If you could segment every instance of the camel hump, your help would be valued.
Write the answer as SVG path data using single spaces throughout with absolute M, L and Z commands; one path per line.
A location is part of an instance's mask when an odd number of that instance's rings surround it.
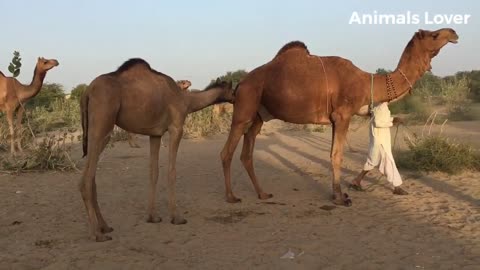
M 295 49 L 294 48 L 298 49 L 302 49 L 308 54 L 310 54 L 308 49 L 306 45 L 303 42 L 299 41 L 292 41 L 283 46 L 278 52 L 275 57 L 277 57 L 291 49 Z
M 116 73 L 121 73 L 126 71 L 134 67 L 139 66 L 143 66 L 150 70 L 151 70 L 151 68 L 148 62 L 147 63 L 144 59 L 138 58 L 132 58 L 123 63 L 116 71 Z

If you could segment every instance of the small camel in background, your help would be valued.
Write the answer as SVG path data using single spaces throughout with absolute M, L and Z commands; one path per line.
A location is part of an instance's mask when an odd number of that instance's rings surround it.
M 181 90 L 186 91 L 187 91 L 190 86 L 192 85 L 190 81 L 188 80 L 179 80 L 177 81 L 176 82 L 176 83 L 179 87 Z
M 191 82 L 188 80 L 177 80 L 176 83 L 180 89 L 180 90 L 187 91 L 190 86 L 191 86 Z M 136 143 L 135 139 L 135 135 L 131 133 L 127 133 L 128 144 L 129 144 L 131 148 L 140 148 L 140 146 Z M 163 143 L 162 141 L 162 146 L 164 146 Z
M 22 127 L 22 121 L 24 110 L 24 104 L 39 93 L 42 87 L 47 71 L 59 65 L 58 61 L 54 59 L 46 59 L 42 57 L 38 57 L 34 71 L 33 78 L 30 84 L 28 85 L 21 84 L 16 78 L 11 77 L 7 77 L 0 71 L 0 112 L 5 111 L 9 127 L 10 135 L 10 149 L 12 154 L 16 153 L 15 142 L 19 151 L 22 151 L 21 141 L 21 137 L 16 138 L 15 133 L 15 129 L 20 132 Z M 17 111 L 15 125 L 14 122 L 14 117 L 15 111 Z
M 179 91 L 179 87 L 172 78 L 151 68 L 145 60 L 136 58 L 128 60 L 115 71 L 110 73 L 101 75 L 93 80 L 81 98 L 81 109 L 83 136 L 83 152 L 87 159 L 79 187 L 88 217 L 90 236 L 97 241 L 106 241 L 112 238 L 105 234 L 114 230 L 107 225 L 101 213 L 97 199 L 97 191 L 95 182 L 96 170 L 100 155 L 108 142 L 111 133 L 115 125 L 129 132 L 150 136 L 150 189 L 148 199 L 147 222 L 155 223 L 162 222 L 155 209 L 156 199 L 156 188 L 159 172 L 158 161 L 162 135 L 169 132 L 168 175 L 168 206 L 172 224 L 185 224 L 186 220 L 176 211 L 175 183 L 176 179 L 176 160 L 178 149 L 183 133 L 184 122 L 187 115 L 211 105 L 223 102 L 233 102 L 234 94 L 231 83 L 222 82 L 218 81 L 204 90 L 195 92 L 185 91 Z

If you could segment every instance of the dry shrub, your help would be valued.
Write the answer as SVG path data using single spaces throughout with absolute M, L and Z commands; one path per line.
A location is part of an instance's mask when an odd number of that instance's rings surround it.
M 456 77 L 448 80 L 443 80 L 440 85 L 442 98 L 448 110 L 448 115 L 449 119 L 454 120 L 472 120 L 470 114 L 469 116 L 471 101 L 469 98 L 470 91 L 469 84 L 469 80 L 465 77 L 458 78 Z
M 309 132 L 316 133 L 314 132 L 320 133 L 324 133 L 326 131 L 326 127 L 324 125 L 312 124 L 305 124 L 307 125 L 302 125 L 304 130 Z
M 445 136 L 441 132 L 437 135 L 432 135 L 430 131 L 432 127 L 435 117 L 431 117 L 424 126 L 424 130 L 429 125 L 429 130 L 427 135 L 423 135 L 423 130 L 420 136 L 413 134 L 413 138 L 407 136 L 406 139 L 408 150 L 397 154 L 397 162 L 399 166 L 408 169 L 413 170 L 430 172 L 439 171 L 451 174 L 456 174 L 468 170 L 480 170 L 480 156 L 479 151 L 466 143 L 460 143 Z
M 35 134 L 57 130 L 61 128 L 68 128 L 70 132 L 73 132 L 80 127 L 80 110 L 78 101 L 72 100 L 58 99 L 53 101 L 48 108 L 40 107 L 36 107 L 30 110 L 28 110 L 26 114 L 32 129 Z M 25 122 L 27 119 L 24 119 Z
M 228 132 L 230 127 L 231 121 L 232 113 L 228 112 L 220 115 L 216 115 L 213 111 L 213 105 L 204 109 L 188 115 L 185 122 L 184 127 L 184 137 L 189 138 L 194 138 L 224 133 Z
M 112 132 L 111 133 L 109 143 L 113 143 L 121 141 L 128 141 L 128 132 L 116 126 L 115 126 Z
M 72 160 L 70 156 L 72 145 L 74 141 L 74 136 L 65 133 L 61 136 L 49 135 L 42 139 L 39 143 L 26 145 L 24 152 L 20 154 L 16 155 L 5 154 L 0 156 L 1 171 L 16 172 L 35 170 L 43 171 L 46 170 L 53 170 L 66 171 L 76 169 L 76 165 Z

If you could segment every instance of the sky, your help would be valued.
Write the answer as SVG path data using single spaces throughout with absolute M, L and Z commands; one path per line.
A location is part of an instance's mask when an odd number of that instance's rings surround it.
M 432 62 L 434 74 L 442 76 L 465 70 L 480 69 L 480 55 L 478 51 L 480 40 L 480 0 L 433 1 L 364 1 L 262 0 L 223 1 L 219 0 L 185 1 L 180 0 L 160 1 L 86 0 L 70 1 L 60 0 L 26 1 L 22 0 L 8 1 L 0 0 L 0 15 L 3 33 L 0 44 L 0 69 L 6 74 L 14 50 L 20 51 L 23 64 L 19 80 L 24 83 L 30 83 L 37 57 L 56 58 L 61 64 L 47 74 L 46 81 L 63 84 L 66 93 L 79 83 L 90 83 L 96 76 L 113 71 L 129 58 L 140 57 L 148 61 L 153 68 L 178 80 L 187 79 L 193 83 L 192 88 L 202 89 L 213 79 L 227 72 L 242 69 L 249 71 L 271 60 L 279 49 L 286 43 L 293 40 L 301 40 L 307 45 L 311 53 L 317 55 L 336 55 L 349 59 L 360 68 L 368 72 L 373 72 L 378 68 L 394 69 L 406 44 L 418 29 L 434 30 L 446 27 L 454 28 L 460 36 L 459 44 L 448 44 Z M 421 17 L 419 24 L 348 24 L 353 14 L 405 14 L 409 11 Z M 425 11 L 431 16 L 449 14 L 471 15 L 466 24 L 425 24 Z

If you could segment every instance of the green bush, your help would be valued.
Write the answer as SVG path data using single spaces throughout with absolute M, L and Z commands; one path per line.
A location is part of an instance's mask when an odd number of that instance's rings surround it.
M 412 140 L 407 140 L 408 150 L 397 155 L 397 163 L 400 167 L 412 170 L 432 172 L 437 171 L 445 172 L 451 174 L 456 174 L 468 170 L 480 170 L 480 156 L 477 150 L 473 149 L 470 145 L 463 143 L 457 143 L 441 135 L 435 136 L 427 136 L 421 138 L 417 137 Z
M 52 83 L 44 83 L 39 93 L 33 98 L 26 102 L 25 107 L 28 109 L 39 107 L 43 107 L 50 111 L 52 110 L 50 105 L 57 100 L 61 99 L 65 99 L 65 96 L 62 84 Z
M 460 77 L 456 76 L 441 81 L 440 88 L 441 86 L 441 95 L 444 102 L 447 107 L 448 113 L 448 118 L 452 120 L 474 120 L 470 114 L 471 106 L 471 101 L 469 98 L 470 93 L 469 82 L 466 77 Z
M 432 108 L 430 104 L 424 102 L 420 96 L 415 95 L 411 95 L 389 105 L 390 111 L 391 109 L 392 114 L 409 114 L 409 119 L 419 121 L 425 121 L 432 112 Z

